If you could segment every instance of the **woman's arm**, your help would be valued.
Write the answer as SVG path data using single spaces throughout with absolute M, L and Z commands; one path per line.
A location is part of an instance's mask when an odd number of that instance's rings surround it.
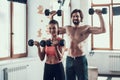
M 63 46 L 58 45 L 59 41 L 53 41 L 54 42 L 51 44 L 55 46 L 56 56 L 60 61 L 63 57 L 63 53 L 64 51 L 63 50 Z
M 60 60 L 64 57 L 63 56 L 62 48 L 61 48 L 57 46 L 55 46 L 56 53 L 56 57 Z
M 38 52 L 39 57 L 41 61 L 43 61 L 45 57 L 45 47 L 40 47 L 39 42 L 35 41 L 34 44 L 37 46 Z

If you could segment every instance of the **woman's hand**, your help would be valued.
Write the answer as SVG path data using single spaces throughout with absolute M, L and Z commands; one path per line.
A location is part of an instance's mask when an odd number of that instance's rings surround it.
M 35 44 L 38 48 L 40 45 L 38 41 L 34 41 L 34 46 Z
M 54 40 L 53 42 L 52 40 L 52 45 L 54 46 L 58 46 L 59 45 L 59 41 L 58 40 Z

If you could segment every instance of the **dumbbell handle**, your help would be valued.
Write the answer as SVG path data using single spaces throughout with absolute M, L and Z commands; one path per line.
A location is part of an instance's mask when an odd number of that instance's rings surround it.
M 47 8 L 44 12 L 45 16 L 49 16 L 50 14 L 54 16 L 56 14 L 58 15 L 56 16 L 61 16 L 62 14 L 62 10 L 60 9 L 57 11 L 53 11 L 55 10 L 51 11 L 48 9 Z
M 61 40 L 52 42 L 51 40 L 47 40 L 46 43 L 47 46 L 56 45 L 64 46 L 65 42 L 64 44 L 64 40 Z
M 28 42 L 28 45 L 32 47 L 33 46 L 35 45 L 38 46 L 41 44 L 39 42 L 35 41 L 32 39 L 31 38 Z
M 94 12 L 105 14 L 107 14 L 107 8 L 102 8 L 102 10 L 97 9 L 95 10 L 92 8 L 89 9 L 89 14 L 92 15 L 94 14 Z

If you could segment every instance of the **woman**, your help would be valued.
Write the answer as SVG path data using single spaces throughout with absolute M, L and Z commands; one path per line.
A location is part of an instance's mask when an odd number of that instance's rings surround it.
M 59 42 L 61 39 L 62 38 L 58 37 L 59 32 L 58 31 L 59 26 L 57 21 L 55 20 L 50 20 L 49 25 L 49 33 L 51 34 L 51 38 L 49 39 L 48 40 L 52 42 L 51 46 L 47 46 L 47 45 L 44 47 L 39 46 L 39 42 L 36 42 L 35 40 L 35 45 L 37 46 L 38 50 L 38 54 L 42 62 L 45 58 L 46 55 L 46 60 L 44 70 L 44 75 L 43 79 L 44 78 L 43 80 L 65 80 L 65 77 L 63 64 L 61 60 L 62 60 L 63 54 L 63 46 L 61 46 L 60 47 Z

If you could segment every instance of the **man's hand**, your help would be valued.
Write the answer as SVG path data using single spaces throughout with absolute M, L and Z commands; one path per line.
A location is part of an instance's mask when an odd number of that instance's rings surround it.
M 52 16 L 53 16 L 58 12 L 55 11 L 51 11 L 50 14 Z
M 102 10 L 98 9 L 95 10 L 96 14 L 101 15 L 102 14 Z
M 57 12 L 55 11 L 51 11 L 49 17 L 51 19 L 53 19 L 53 16 L 56 15 Z
M 60 27 L 59 28 L 59 34 L 65 34 L 66 32 L 66 28 Z

